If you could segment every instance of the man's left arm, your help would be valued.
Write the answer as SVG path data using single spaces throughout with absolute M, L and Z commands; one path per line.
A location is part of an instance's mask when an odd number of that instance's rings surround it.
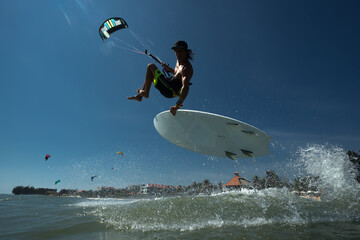
M 188 94 L 189 90 L 190 81 L 188 77 L 184 76 L 182 79 L 182 87 L 180 91 L 180 95 L 179 97 L 178 104 L 179 102 L 181 106 L 182 104 L 185 100 Z
M 180 91 L 180 94 L 179 99 L 176 104 L 176 105 L 171 107 L 170 110 L 170 112 L 174 115 L 175 115 L 177 110 L 182 106 L 182 104 L 185 100 L 187 96 L 188 95 L 190 82 L 191 76 L 190 74 L 184 74 L 184 76 L 182 78 L 182 87 Z

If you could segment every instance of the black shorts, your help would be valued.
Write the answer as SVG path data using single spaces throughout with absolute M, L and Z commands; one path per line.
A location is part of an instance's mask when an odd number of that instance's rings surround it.
M 162 95 L 168 98 L 178 97 L 180 95 L 180 91 L 182 87 L 182 81 L 173 77 L 169 78 L 167 78 L 163 75 L 159 69 L 155 70 L 154 87 L 158 89 Z

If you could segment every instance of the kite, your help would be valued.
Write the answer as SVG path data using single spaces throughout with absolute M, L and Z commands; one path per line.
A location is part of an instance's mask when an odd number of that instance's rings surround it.
M 59 183 L 60 182 L 62 181 L 58 180 L 56 182 L 55 180 L 55 185 Z
M 119 30 L 124 28 L 128 28 L 128 26 L 124 19 L 117 17 L 112 17 L 114 18 L 110 18 L 104 21 L 104 23 L 100 25 L 99 30 L 100 37 L 101 37 L 103 41 L 104 41 L 109 38 L 110 38 L 110 34 L 111 34 Z
M 91 180 L 92 182 L 94 178 L 98 176 L 97 175 L 93 175 L 92 177 L 91 175 Z
M 122 152 L 120 152 L 120 151 L 116 153 L 116 155 L 121 154 L 123 158 L 123 156 L 124 156 Z
M 46 162 L 51 156 L 52 155 L 46 154 L 45 159 Z

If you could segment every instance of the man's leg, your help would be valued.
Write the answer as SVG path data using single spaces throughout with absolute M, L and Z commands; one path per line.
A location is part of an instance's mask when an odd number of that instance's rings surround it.
M 146 75 L 144 83 L 142 89 L 138 91 L 139 94 L 144 97 L 147 98 L 149 97 L 149 93 L 150 91 L 151 85 L 155 77 L 155 72 L 157 69 L 156 65 L 154 64 L 149 64 L 147 67 Z
M 142 89 L 138 90 L 140 89 L 137 90 L 137 95 L 136 95 L 132 97 L 128 97 L 129 100 L 136 100 L 140 102 L 140 100 L 141 102 L 143 97 L 148 98 L 151 86 L 152 83 L 155 75 L 155 72 L 157 68 L 155 64 L 149 64 L 147 67 L 147 69 L 144 83 L 143 84 Z

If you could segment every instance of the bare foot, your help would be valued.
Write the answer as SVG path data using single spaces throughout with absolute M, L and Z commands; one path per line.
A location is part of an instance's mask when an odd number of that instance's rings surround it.
M 128 100 L 136 100 L 140 102 L 141 102 L 143 97 L 138 94 L 136 95 L 131 97 L 127 97 Z
M 149 97 L 148 93 L 146 96 L 145 91 L 146 90 L 141 90 L 137 89 L 137 91 L 138 95 L 143 97 L 148 98 Z

